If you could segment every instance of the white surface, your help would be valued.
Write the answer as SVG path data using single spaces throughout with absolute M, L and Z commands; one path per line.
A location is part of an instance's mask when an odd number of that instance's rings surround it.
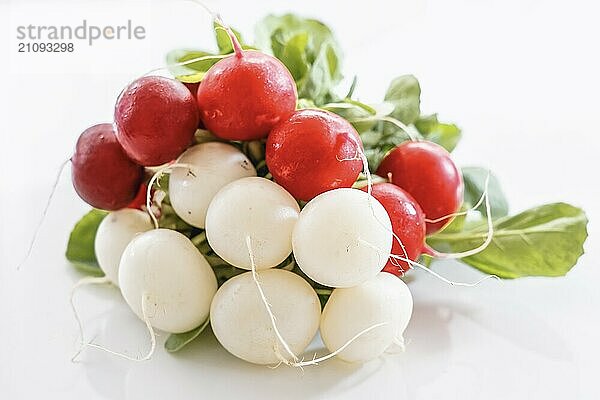
M 439 111 L 442 118 L 460 123 L 465 136 L 454 156 L 460 165 L 475 164 L 489 166 L 500 176 L 514 212 L 541 203 L 562 200 L 584 207 L 591 221 L 585 255 L 565 279 L 522 279 L 498 284 L 490 281 L 475 289 L 449 287 L 417 271 L 410 286 L 416 303 L 412 320 L 406 332 L 407 352 L 357 367 L 334 361 L 301 372 L 284 368 L 273 370 L 244 363 L 227 354 L 208 333 L 176 357 L 159 350 L 151 362 L 135 364 L 89 349 L 76 364 L 69 362 L 75 348 L 77 330 L 67 302 L 70 288 L 79 277 L 66 263 L 62 255 L 71 225 L 88 209 L 76 196 L 65 172 L 29 263 L 19 273 L 15 270 L 39 217 L 58 165 L 68 156 L 79 133 L 93 123 L 110 121 L 115 98 L 127 81 L 161 64 L 166 51 L 174 47 L 213 45 L 206 13 L 192 4 L 171 1 L 169 6 L 128 1 L 122 6 L 104 2 L 15 1 L 9 11 L 5 1 L 0 4 L 0 29 L 2 33 L 0 168 L 2 172 L 0 204 L 0 316 L 0 397 L 4 399 L 56 398 L 65 399 L 273 398 L 540 399 L 598 399 L 597 363 L 600 355 L 599 224 L 600 219 L 598 97 L 600 90 L 597 40 L 600 34 L 596 1 L 414 1 L 351 3 L 315 1 L 289 2 L 270 0 L 250 7 L 234 1 L 216 5 L 226 20 L 248 34 L 257 18 L 269 12 L 293 11 L 322 18 L 333 26 L 346 52 L 346 73 L 360 75 L 358 92 L 364 100 L 378 101 L 395 74 L 415 73 L 422 83 L 424 111 Z M 86 49 L 69 59 L 51 54 L 16 58 L 14 24 L 77 22 L 84 16 L 100 23 L 118 23 L 129 18 L 145 23 L 149 38 L 138 44 L 112 42 Z M 99 287 L 82 290 L 76 300 L 90 338 L 118 350 L 140 355 L 150 346 L 142 324 L 127 308 L 115 290 Z M 435 270 L 457 280 L 471 280 L 481 276 L 466 266 L 450 263 L 436 265 Z

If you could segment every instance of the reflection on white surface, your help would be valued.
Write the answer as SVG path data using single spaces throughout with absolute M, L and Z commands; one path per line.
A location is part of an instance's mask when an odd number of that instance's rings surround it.
M 102 399 L 145 399 L 183 397 L 196 393 L 209 398 L 233 398 L 242 393 L 249 398 L 345 398 L 349 395 L 387 398 L 394 393 L 398 398 L 425 399 L 504 398 L 528 392 L 534 398 L 579 398 L 579 373 L 574 354 L 563 337 L 521 301 L 505 297 L 512 291 L 510 284 L 491 283 L 475 289 L 448 288 L 421 274 L 410 285 L 416 299 L 413 318 L 406 333 L 407 349 L 405 353 L 386 355 L 372 362 L 362 365 L 333 360 L 300 370 L 282 366 L 272 369 L 243 362 L 228 353 L 220 346 L 209 329 L 180 353 L 168 354 L 161 347 L 151 362 L 133 363 L 93 349 L 86 350 L 72 369 L 84 371 L 90 386 Z M 144 326 L 126 307 L 117 294 L 110 297 L 111 307 L 87 321 L 86 330 L 95 342 L 130 355 L 141 355 L 146 351 L 149 341 Z M 325 351 L 318 337 L 307 351 L 307 356 Z M 159 339 L 161 345 L 165 338 L 164 333 Z

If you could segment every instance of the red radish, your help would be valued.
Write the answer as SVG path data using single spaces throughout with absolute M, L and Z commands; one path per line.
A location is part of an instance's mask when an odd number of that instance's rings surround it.
M 220 138 L 231 140 L 253 140 L 266 137 L 273 126 L 290 115 L 296 108 L 297 94 L 295 83 L 289 71 L 278 59 L 260 52 L 242 50 L 236 40 L 234 40 L 235 54 L 221 60 L 209 69 L 199 86 L 197 98 L 202 122 L 206 128 Z
M 396 185 L 389 183 L 382 183 L 373 185 L 371 194 L 381 203 L 387 212 L 390 218 L 393 232 L 402 243 L 402 245 L 395 237 L 393 242 L 392 253 L 411 260 L 416 261 L 423 251 L 426 232 L 425 215 L 416 201 L 405 191 Z M 410 269 L 410 265 L 406 261 L 389 259 L 383 270 L 398 276 L 401 276 Z M 367 186 L 361 190 L 367 191 Z
M 144 174 L 143 166 L 138 165 L 128 158 L 123 149 L 117 140 L 113 126 L 105 123 L 93 126 L 84 131 L 78 139 L 75 151 L 71 159 L 72 165 L 72 180 L 74 188 L 80 197 L 93 207 L 106 210 L 116 210 L 126 207 L 135 197 L 140 187 Z
M 276 182 L 282 186 L 296 198 L 307 201 L 324 192 L 332 189 L 350 187 L 356 180 L 364 165 L 358 155 L 362 149 L 362 143 L 358 134 L 351 124 L 341 117 L 327 111 L 311 109 L 303 109 L 297 111 L 288 119 L 275 126 L 269 135 L 266 148 L 266 163 Z
M 114 115 L 117 129 L 117 138 L 130 158 L 144 166 L 155 166 L 163 164 L 176 158 L 190 145 L 199 122 L 199 117 L 196 102 L 189 90 L 181 83 L 175 80 L 158 76 L 147 76 L 139 79 L 130 84 L 121 94 L 117 102 Z
M 449 153 L 442 147 L 432 142 L 426 141 L 404 142 L 391 151 L 384 159 L 377 170 L 377 174 L 383 177 L 390 177 L 391 182 L 405 190 L 415 199 L 422 209 L 427 219 L 434 220 L 457 212 L 463 201 L 463 184 L 462 175 L 452 160 Z M 427 235 L 432 234 L 440 230 L 450 222 L 453 218 L 448 218 L 437 222 L 427 222 Z

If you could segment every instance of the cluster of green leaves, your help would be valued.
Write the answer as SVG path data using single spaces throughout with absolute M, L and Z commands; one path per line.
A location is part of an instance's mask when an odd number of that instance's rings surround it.
M 351 87 L 343 96 L 338 93 L 342 75 L 342 58 L 340 47 L 330 29 L 320 21 L 287 14 L 280 16 L 269 15 L 257 24 L 254 47 L 247 44 L 238 31 L 232 30 L 245 49 L 259 49 L 276 57 L 289 69 L 297 85 L 299 97 L 298 108 L 323 108 L 346 118 L 360 134 L 371 170 L 375 171 L 388 152 L 406 140 L 415 139 L 433 141 L 452 153 L 461 138 L 461 130 L 457 125 L 439 121 L 436 114 L 422 114 L 420 106 L 421 86 L 413 75 L 403 75 L 392 79 L 383 99 L 378 103 L 367 104 L 352 98 L 357 80 L 353 80 Z M 587 236 L 587 218 L 581 209 L 562 203 L 546 204 L 509 217 L 508 203 L 497 178 L 486 169 L 478 167 L 464 167 L 462 171 L 464 183 L 464 212 L 479 203 L 489 174 L 488 193 L 494 233 L 490 246 L 477 254 L 461 260 L 483 272 L 506 278 L 529 276 L 562 276 L 570 270 L 583 252 L 583 245 Z M 166 57 L 172 73 L 182 82 L 199 82 L 210 67 L 233 51 L 231 40 L 223 27 L 215 24 L 216 52 L 195 49 L 173 50 Z M 460 252 L 478 247 L 485 240 L 488 229 L 486 222 L 487 211 L 481 204 L 470 218 L 458 216 L 442 231 L 427 238 L 428 244 L 439 251 Z M 94 240 L 97 228 L 106 213 L 93 209 L 77 223 L 69 239 L 66 256 L 78 270 L 85 274 L 99 276 L 103 275 L 97 263 L 94 252 Z M 178 230 L 188 236 L 210 263 L 220 284 L 243 271 L 225 262 L 210 247 L 203 231 L 189 226 L 174 213 L 167 196 L 162 203 L 160 226 Z M 264 141 L 232 142 L 252 160 L 260 176 L 270 177 L 265 161 Z M 168 351 L 177 351 L 198 336 L 208 326 L 208 321 L 190 332 L 170 335 L 165 345 Z M 289 269 L 305 277 L 315 288 L 323 304 L 332 290 L 310 281 L 295 264 L 292 256 L 278 267 Z M 196 142 L 218 140 L 207 131 L 197 131 Z M 167 176 L 158 181 L 161 188 L 168 187 Z M 386 180 L 375 176 L 376 181 Z
M 208 70 L 216 63 L 227 55 L 233 52 L 233 47 L 227 31 L 219 24 L 216 21 L 213 26 L 215 31 L 215 39 L 217 47 L 217 51 L 209 51 L 198 49 L 176 49 L 169 52 L 166 57 L 166 62 L 171 73 L 179 80 L 183 82 L 190 83 L 200 82 Z M 244 49 L 253 49 L 253 47 L 246 44 L 242 36 L 236 29 L 231 29 Z

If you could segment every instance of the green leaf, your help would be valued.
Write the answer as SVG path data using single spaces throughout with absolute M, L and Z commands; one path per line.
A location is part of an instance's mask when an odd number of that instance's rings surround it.
M 479 167 L 463 167 L 462 172 L 464 183 L 464 202 L 468 209 L 476 204 L 481 197 L 485 189 L 485 183 L 488 173 L 487 169 Z M 508 203 L 497 178 L 494 174 L 490 174 L 490 178 L 488 188 L 488 193 L 490 201 L 490 207 L 493 218 L 503 217 L 507 215 L 509 210 Z M 488 216 L 484 204 L 478 208 L 483 216 Z
M 331 69 L 332 65 L 330 61 L 330 55 L 333 51 L 329 43 L 325 43 L 314 62 L 310 67 L 306 76 L 298 82 L 298 93 L 299 97 L 304 97 L 311 98 L 317 104 L 322 104 L 328 102 L 332 97 L 331 93 L 338 81 L 336 78 L 338 72 Z
M 444 233 L 458 232 L 463 231 L 466 223 L 466 214 L 462 214 L 464 215 L 459 215 L 453 218 L 449 224 L 442 229 Z M 458 212 L 465 212 L 471 205 L 464 202 Z
M 105 275 L 104 273 L 97 263 L 70 262 L 76 270 L 85 275 L 92 276 L 101 277 Z
M 180 81 L 188 83 L 193 83 L 201 81 L 205 73 L 215 64 L 221 59 L 226 56 L 220 55 L 216 55 L 202 50 L 186 49 L 177 49 L 169 52 L 166 57 L 166 61 L 170 72 Z M 174 64 L 190 61 L 199 58 L 203 58 L 202 60 L 196 61 L 189 64 L 175 66 Z
M 89 275 L 102 276 L 103 273 L 98 266 L 94 248 L 94 244 L 96 233 L 100 223 L 108 213 L 104 211 L 94 209 L 89 212 L 77 222 L 72 231 L 69 238 L 66 251 L 66 257 L 73 265 L 79 271 Z
M 440 145 L 450 152 L 454 150 L 461 138 L 462 134 L 461 130 L 457 125 L 444 123 L 439 122 L 436 114 L 432 114 L 432 115 L 421 117 L 414 123 L 416 128 L 423 136 L 427 140 L 431 141 Z
M 379 165 L 383 159 L 389 152 L 391 150 L 396 146 L 392 144 L 387 144 L 384 146 L 377 147 L 375 148 L 371 148 L 365 149 L 365 155 L 369 164 L 369 168 L 372 173 L 375 173 Z
M 312 100 L 304 98 L 299 98 L 297 102 L 297 104 L 296 108 L 299 109 L 312 108 L 316 108 L 316 106 L 314 102 Z
M 290 71 L 296 82 L 298 90 L 299 97 L 308 98 L 318 105 L 323 104 L 335 98 L 333 90 L 342 78 L 341 71 L 341 51 L 330 29 L 318 20 L 301 18 L 291 14 L 279 16 L 269 15 L 256 25 L 256 42 L 258 47 L 264 51 L 271 53 L 283 62 Z
M 295 80 L 297 81 L 303 78 L 307 72 L 309 68 L 306 57 L 308 41 L 308 32 L 301 32 L 293 36 L 289 40 L 284 41 L 282 32 L 279 29 L 272 38 L 273 42 L 272 48 L 276 49 L 277 56 L 284 64 L 288 69 Z
M 210 318 L 207 318 L 203 324 L 196 328 L 184 333 L 170 334 L 165 342 L 164 346 L 167 351 L 171 353 L 176 352 L 180 350 L 199 336 L 203 332 L 210 322 Z
M 326 25 L 319 21 L 314 19 L 301 18 L 293 14 L 285 14 L 279 16 L 273 15 L 269 15 L 258 22 L 255 28 L 255 43 L 258 48 L 266 52 L 272 53 L 277 57 L 276 49 L 272 47 L 273 43 L 273 37 L 275 34 L 280 35 L 280 41 L 285 42 L 302 31 L 308 35 L 307 52 L 307 60 L 310 64 L 315 60 L 317 55 L 324 43 L 329 42 L 336 43 L 332 32 Z
M 420 96 L 421 90 L 418 80 L 412 75 L 404 75 L 396 78 L 392 81 L 385 95 L 385 100 L 394 104 L 395 108 L 391 115 L 392 116 L 407 125 L 415 122 L 418 118 L 420 114 Z
M 233 47 L 229 35 L 222 25 L 221 25 L 214 21 L 213 26 L 215 30 L 215 35 L 217 44 L 220 54 L 228 54 L 233 52 Z M 244 45 L 244 42 L 240 33 L 236 29 L 231 28 L 232 31 L 237 38 L 240 45 Z
M 371 130 L 377 122 L 373 120 L 369 120 L 369 118 L 374 116 L 377 112 L 373 107 L 355 100 L 349 99 L 344 99 L 343 101 L 334 103 L 328 103 L 320 108 L 333 112 L 348 120 L 353 125 L 357 132 L 362 133 Z
M 485 273 L 494 274 L 502 278 L 515 278 L 527 276 L 563 276 L 572 268 L 583 253 L 583 245 L 587 237 L 587 218 L 581 209 L 565 203 L 554 203 L 533 208 L 512 217 L 504 217 L 494 221 L 494 233 L 493 240 L 487 248 L 478 254 L 461 259 L 466 263 Z M 487 233 L 487 225 L 482 222 L 468 228 L 468 230 L 456 233 L 448 233 L 442 232 L 428 238 L 428 244 L 440 251 L 460 252 L 477 247 L 484 241 Z

